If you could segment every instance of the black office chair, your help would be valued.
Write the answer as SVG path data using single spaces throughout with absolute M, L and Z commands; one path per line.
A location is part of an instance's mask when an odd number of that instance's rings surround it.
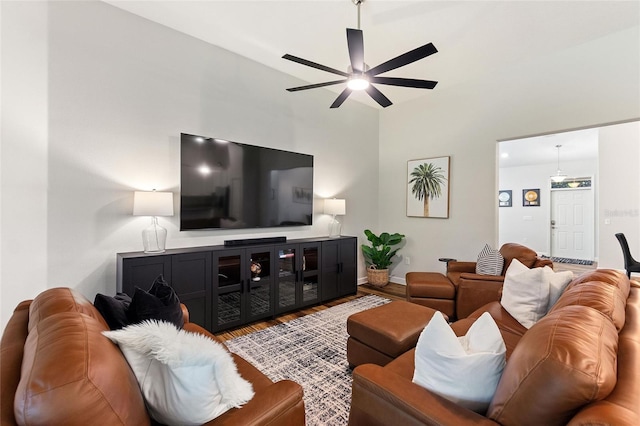
M 630 279 L 632 272 L 640 273 L 640 262 L 636 261 L 632 256 L 625 236 L 623 233 L 617 233 L 615 235 L 619 242 L 622 248 L 624 258 L 625 268 Z

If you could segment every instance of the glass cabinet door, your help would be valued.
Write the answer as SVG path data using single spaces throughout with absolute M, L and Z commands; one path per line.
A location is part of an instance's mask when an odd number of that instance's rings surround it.
M 217 274 L 217 285 L 214 291 L 214 329 L 218 330 L 242 323 L 242 308 L 243 272 L 242 266 L 243 262 L 243 256 L 241 252 L 231 254 L 227 252 L 227 255 L 219 256 L 214 264 L 218 266 L 214 268 L 214 274 Z
M 318 263 L 320 246 L 318 245 L 302 246 L 302 263 L 301 267 L 302 273 L 302 281 L 301 285 L 302 291 L 302 304 L 305 305 L 312 304 L 320 300 L 319 283 L 320 271 Z
M 270 247 L 266 249 L 257 249 L 249 251 L 248 289 L 247 302 L 248 302 L 247 311 L 248 319 L 253 320 L 270 316 L 273 312 L 272 290 L 273 274 L 273 251 Z
M 296 266 L 296 249 L 291 247 L 280 247 L 277 252 L 278 257 L 277 262 L 278 266 L 277 289 L 277 303 L 276 307 L 278 312 L 280 312 L 295 308 L 297 304 L 296 291 L 296 277 L 297 273 Z

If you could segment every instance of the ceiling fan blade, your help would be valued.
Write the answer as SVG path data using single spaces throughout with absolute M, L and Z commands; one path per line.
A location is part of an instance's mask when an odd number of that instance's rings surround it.
M 345 77 L 349 77 L 348 73 L 335 69 L 301 58 L 291 55 L 285 54 L 282 58 L 314 68 L 328 72 L 340 75 Z
M 372 85 L 369 85 L 365 90 L 374 100 L 384 108 L 388 107 L 388 106 L 392 105 L 392 102 L 383 94 L 376 88 Z
M 352 68 L 354 72 L 363 72 L 364 68 L 364 55 L 363 34 L 362 30 L 356 29 L 347 28 L 347 38 L 349 55 Z
M 371 77 L 370 80 L 371 83 L 375 83 L 396 86 L 415 88 L 428 89 L 433 89 L 438 82 L 434 81 L 415 79 L 402 78 L 382 77 Z
M 437 50 L 431 42 L 422 46 L 391 59 L 369 70 L 366 74 L 373 76 L 398 68 L 424 58 L 437 52 Z
M 348 88 L 345 88 L 343 92 L 339 95 L 330 107 L 331 108 L 338 108 L 348 97 L 351 94 L 352 90 Z
M 346 80 L 338 80 L 321 83 L 302 86 L 291 88 L 286 89 L 287 91 L 292 92 L 303 90 L 318 88 L 336 84 L 343 83 L 347 82 L 348 80 L 344 79 Z

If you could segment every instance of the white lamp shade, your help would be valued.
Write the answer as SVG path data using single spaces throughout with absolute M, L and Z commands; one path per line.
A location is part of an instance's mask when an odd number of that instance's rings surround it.
M 346 211 L 346 203 L 344 199 L 337 199 L 325 199 L 324 204 L 324 213 L 332 215 L 345 215 Z
M 174 212 L 173 207 L 173 192 L 148 192 L 136 191 L 134 194 L 133 216 L 173 216 Z

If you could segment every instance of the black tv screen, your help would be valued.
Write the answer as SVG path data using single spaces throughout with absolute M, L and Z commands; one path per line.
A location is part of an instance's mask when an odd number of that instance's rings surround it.
M 211 229 L 237 229 L 311 225 L 313 209 L 313 156 L 309 155 L 239 143 L 225 140 L 181 133 L 181 189 L 180 230 Z

